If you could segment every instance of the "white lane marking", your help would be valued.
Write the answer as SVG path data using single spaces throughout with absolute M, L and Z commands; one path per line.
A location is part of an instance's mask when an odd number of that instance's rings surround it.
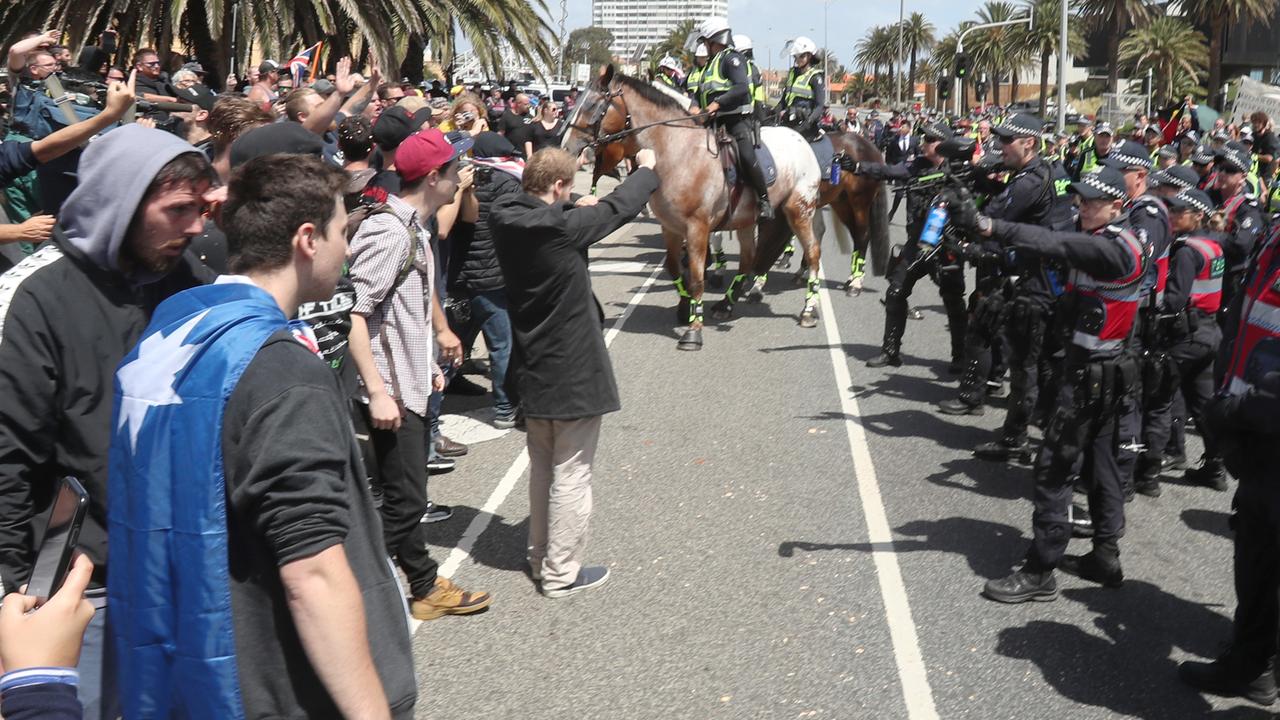
M 527 449 L 522 450 L 469 525 L 462 537 L 439 568 L 438 575 L 452 578 L 458 571 L 462 563 L 468 559 L 475 543 L 491 523 L 498 510 L 523 476 L 529 465 Z M 664 268 L 660 262 L 633 295 L 621 314 L 605 333 L 605 343 L 608 348 L 620 332 L 623 326 L 643 297 L 658 279 Z M 422 622 L 411 618 L 410 623 L 411 634 L 415 633 Z
M 863 427 L 856 397 L 851 390 L 852 381 L 844 348 L 835 319 L 830 294 L 826 288 L 824 274 L 820 271 L 820 294 L 823 322 L 845 421 L 858 489 L 868 531 L 868 537 L 877 574 L 904 699 L 910 720 L 934 720 L 938 717 L 919 645 L 918 638 L 877 478 Z
M 623 273 L 636 273 L 645 271 L 649 269 L 650 263 L 642 261 L 609 261 L 589 264 L 589 271 L 594 274 Z

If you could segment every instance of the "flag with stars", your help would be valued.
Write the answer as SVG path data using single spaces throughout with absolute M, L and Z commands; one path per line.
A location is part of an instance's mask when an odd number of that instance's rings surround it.
M 112 556 L 108 587 L 124 717 L 242 718 L 229 591 L 226 493 L 221 444 L 223 410 L 244 369 L 272 333 L 293 327 L 271 296 L 249 283 L 221 283 L 184 291 L 161 304 L 138 344 L 117 369 L 107 508 Z

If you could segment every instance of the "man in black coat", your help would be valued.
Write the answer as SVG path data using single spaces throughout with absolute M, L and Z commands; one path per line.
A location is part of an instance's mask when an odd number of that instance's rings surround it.
M 658 185 L 653 151 L 643 148 L 636 157 L 638 167 L 618 189 L 597 203 L 591 196 L 570 203 L 576 163 L 573 157 L 555 147 L 536 152 L 523 172 L 524 193 L 502 197 L 495 202 L 488 219 L 506 285 L 515 345 L 508 385 L 520 399 L 527 424 L 527 441 L 530 460 L 530 530 L 528 559 L 532 576 L 547 598 L 564 597 L 607 581 L 608 568 L 581 564 L 592 503 L 591 474 L 603 414 L 620 410 L 618 392 L 603 336 L 603 312 L 592 290 L 587 264 L 587 249 L 636 217 Z

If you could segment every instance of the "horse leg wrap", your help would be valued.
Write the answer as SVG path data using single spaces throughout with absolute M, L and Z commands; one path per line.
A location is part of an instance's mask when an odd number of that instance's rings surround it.
M 754 276 L 755 284 L 757 288 L 763 289 L 768 277 L 766 273 Z
M 865 257 L 863 257 L 861 253 L 855 250 L 852 255 L 851 262 L 851 272 L 850 279 L 860 278 L 864 276 Z
M 731 304 L 737 300 L 737 292 L 744 282 L 747 276 L 744 274 L 736 274 L 732 280 L 726 293 L 726 300 Z
M 690 325 L 701 325 L 703 322 L 703 301 L 699 299 L 690 301 L 689 321 Z
M 795 253 L 795 244 L 794 240 L 789 241 L 783 252 L 784 252 L 785 256 L 789 258 Z
M 810 277 L 807 284 L 806 299 L 806 307 L 813 307 L 818 303 L 820 283 L 818 277 Z
M 723 250 L 716 250 L 714 253 L 714 263 L 715 269 L 719 270 L 724 269 L 727 265 L 726 255 Z
M 691 297 L 685 286 L 686 285 L 684 276 L 680 276 L 675 279 L 674 283 L 679 296 L 683 298 L 687 298 Z

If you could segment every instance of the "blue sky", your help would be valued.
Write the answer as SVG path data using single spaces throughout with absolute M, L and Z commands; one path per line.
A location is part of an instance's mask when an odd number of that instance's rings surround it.
M 769 51 L 773 66 L 780 67 L 786 62 L 781 56 L 783 42 L 798 35 L 809 35 L 819 46 L 823 46 L 824 0 L 730 0 L 730 20 L 735 32 L 745 33 L 752 38 L 758 58 L 765 64 L 765 48 Z M 898 18 L 898 3 L 891 0 L 830 0 L 826 5 L 827 42 L 841 62 L 849 64 L 854 54 L 853 46 L 869 27 L 896 22 Z M 973 17 L 981 3 L 976 0 L 947 1 L 943 0 L 906 0 L 905 13 L 922 12 L 934 25 L 939 36 L 943 35 L 961 21 Z M 591 0 L 568 0 L 566 30 L 589 26 L 591 19 Z M 560 6 L 559 0 L 547 0 L 553 27 L 558 27 Z

